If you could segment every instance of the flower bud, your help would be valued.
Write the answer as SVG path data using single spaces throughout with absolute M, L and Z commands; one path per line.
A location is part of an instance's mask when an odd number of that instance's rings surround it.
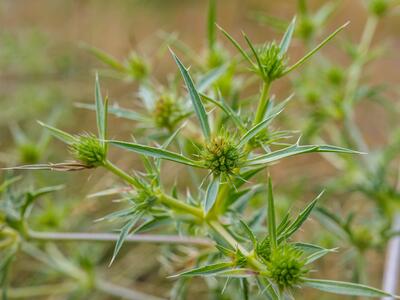
M 167 95 L 163 95 L 156 101 L 155 106 L 153 113 L 154 121 L 157 127 L 161 128 L 165 128 L 169 130 L 173 130 L 183 115 L 182 109 L 179 103 L 172 98 L 171 96 Z
M 369 7 L 368 7 L 370 12 L 378 17 L 380 17 L 384 16 L 387 12 L 389 8 L 389 1 L 385 0 L 371 0 L 369 3 Z
M 86 135 L 81 135 L 77 137 L 77 141 L 70 146 L 70 149 L 75 158 L 83 163 L 89 167 L 97 167 L 103 165 L 106 157 L 105 149 L 96 136 L 89 134 L 84 134 Z
M 148 66 L 144 60 L 144 59 L 140 57 L 137 53 L 133 52 L 132 52 L 128 58 L 126 63 L 129 70 L 134 79 L 138 80 L 142 80 L 146 78 L 147 77 L 149 72 L 148 67 Z
M 285 69 L 285 61 L 284 57 L 280 53 L 280 48 L 275 42 L 271 42 L 263 47 L 259 52 L 259 56 L 261 65 L 262 65 L 263 71 L 268 80 L 271 81 L 280 77 Z

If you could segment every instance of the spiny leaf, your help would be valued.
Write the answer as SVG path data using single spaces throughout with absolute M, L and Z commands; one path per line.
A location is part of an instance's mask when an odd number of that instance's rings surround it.
M 231 262 L 222 262 L 224 263 L 219 263 L 211 265 L 201 267 L 186 271 L 176 275 L 171 276 L 171 277 L 192 276 L 211 276 L 219 272 L 227 269 L 233 266 Z
M 72 135 L 61 130 L 51 126 L 43 123 L 40 121 L 38 121 L 39 124 L 49 130 L 52 135 L 65 143 L 70 145 L 78 141 L 77 140 L 73 135 Z
M 204 204 L 204 209 L 207 214 L 212 208 L 217 198 L 219 188 L 220 184 L 220 178 L 219 176 L 215 176 L 210 183 L 206 191 L 205 199 Z
M 153 157 L 172 161 L 191 166 L 198 167 L 203 167 L 203 165 L 182 155 L 166 150 L 154 147 L 147 146 L 134 143 L 119 141 L 111 140 L 106 142 L 118 147 L 140 154 Z
M 312 50 L 308 53 L 302 58 L 290 67 L 283 72 L 282 76 L 283 76 L 289 73 L 303 64 L 312 56 L 326 44 L 332 39 L 350 23 L 351 22 L 346 22 L 345 24 L 341 26 L 330 35 Z
M 296 232 L 302 225 L 307 219 L 311 213 L 317 202 L 320 198 L 322 196 L 323 192 L 321 192 L 298 216 L 291 225 L 287 227 L 285 231 L 282 234 L 283 238 L 286 239 L 288 238 Z
M 241 54 L 244 58 L 246 60 L 253 66 L 251 67 L 256 67 L 256 66 L 252 60 L 250 58 L 246 52 L 234 38 L 226 32 L 223 28 L 218 25 L 216 25 L 218 28 L 228 39 L 235 47 Z
M 86 45 L 83 45 L 83 48 L 87 49 L 90 52 L 95 56 L 101 61 L 110 67 L 120 72 L 125 72 L 127 68 L 113 57 L 105 52 L 97 48 Z
M 324 249 L 317 251 L 313 253 L 308 256 L 307 256 L 306 260 L 306 264 L 309 264 L 329 253 L 334 252 L 338 249 L 335 248 L 333 249 Z
M 271 244 L 271 248 L 275 249 L 277 245 L 276 224 L 275 214 L 274 201 L 272 187 L 271 177 L 269 177 L 268 182 L 268 215 L 267 213 L 268 218 L 267 223 L 268 221 L 268 227 L 269 239 Z
M 360 152 L 340 147 L 333 146 L 327 145 L 301 145 L 295 144 L 288 147 L 269 153 L 259 156 L 253 159 L 248 160 L 246 163 L 248 165 L 257 165 L 270 163 L 284 158 L 304 153 L 321 152 L 329 152 L 351 154 L 363 154 Z
M 117 105 L 113 105 L 107 108 L 109 113 L 114 115 L 119 118 L 122 118 L 135 121 L 143 122 L 150 121 L 150 119 L 132 110 L 124 108 L 122 108 Z M 75 106 L 79 108 L 82 108 L 92 110 L 96 110 L 96 106 L 92 104 L 82 103 L 76 103 Z
M 327 292 L 338 294 L 354 296 L 367 297 L 392 297 L 396 299 L 400 299 L 400 297 L 396 296 L 390 294 L 375 288 L 370 287 L 365 285 L 338 281 L 326 280 L 303 278 L 303 284 L 306 286 L 317 289 Z
M 258 65 L 258 69 L 261 74 L 262 77 L 265 78 L 266 78 L 263 65 L 262 64 L 259 56 L 252 43 L 245 33 L 244 32 L 242 33 L 253 54 L 256 59 L 257 65 Z
M 281 41 L 279 46 L 280 48 L 280 55 L 283 56 L 287 51 L 290 45 L 293 33 L 295 28 L 296 18 L 297 17 L 294 17 L 288 27 Z
M 276 114 L 268 116 L 267 118 L 254 126 L 249 130 L 243 136 L 240 141 L 238 145 L 238 147 L 242 147 L 246 145 L 247 143 L 267 126 L 272 119 L 276 117 L 276 115 L 280 113 L 282 111 L 280 111 L 276 113 Z
M 210 71 L 203 76 L 199 78 L 197 86 L 197 90 L 199 94 L 203 92 L 207 89 L 224 74 L 227 69 L 228 65 L 226 64 L 225 64 Z
M 123 226 L 121 230 L 120 235 L 116 243 L 112 258 L 109 265 L 111 266 L 116 257 L 120 250 L 128 234 L 133 233 L 132 229 L 140 219 L 142 215 L 142 213 L 137 213 L 136 215 Z
M 211 136 L 211 133 L 207 115 L 198 93 L 196 89 L 193 81 L 189 73 L 185 67 L 174 53 L 172 50 L 170 50 L 173 57 L 178 66 L 180 71 L 182 75 L 190 96 L 196 114 L 198 118 L 205 138 L 209 140 Z
M 96 72 L 95 87 L 95 97 L 96 113 L 97 129 L 98 127 L 99 139 L 100 139 L 102 144 L 104 145 L 104 141 L 106 140 L 106 110 L 101 93 L 99 78 L 98 74 Z
M 254 246 L 257 242 L 257 240 L 253 232 L 249 226 L 248 227 L 247 223 L 242 220 L 239 220 L 241 225 L 245 232 L 248 237 L 249 237 L 253 244 Z

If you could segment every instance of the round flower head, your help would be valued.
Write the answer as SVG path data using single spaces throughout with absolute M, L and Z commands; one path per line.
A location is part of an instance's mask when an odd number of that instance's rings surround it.
M 20 145 L 18 149 L 20 154 L 20 158 L 21 162 L 29 164 L 33 164 L 38 162 L 40 157 L 40 152 L 37 146 L 33 144 L 27 143 L 25 144 Z
M 280 77 L 285 69 L 285 62 L 284 58 L 280 53 L 280 48 L 275 42 L 271 42 L 263 47 L 259 52 L 259 56 L 263 71 L 266 77 L 271 81 Z
M 287 288 L 291 288 L 301 283 L 303 276 L 308 273 L 308 269 L 306 269 L 305 265 L 305 261 L 302 257 L 303 252 L 289 244 L 284 244 L 275 249 L 271 250 L 270 258 L 268 262 L 266 262 L 269 274 L 267 275 L 282 289 Z
M 240 158 L 240 154 L 238 149 L 236 145 L 230 138 L 223 136 L 218 136 L 211 139 L 205 146 L 201 154 L 203 160 L 206 167 L 211 170 L 213 174 L 217 175 L 224 174 L 229 175 L 233 174 L 233 171 L 238 167 Z
M 146 78 L 147 77 L 149 72 L 148 67 L 144 60 L 136 53 L 132 52 L 128 58 L 126 62 L 129 69 L 129 70 L 134 78 L 138 80 L 142 80 Z
M 153 115 L 154 113 L 154 120 L 157 127 L 161 128 L 165 128 L 169 130 L 173 130 L 177 124 L 183 114 L 182 109 L 178 102 L 176 102 L 173 98 L 168 95 L 163 95 L 156 101 L 154 110 Z
M 77 137 L 77 141 L 70 146 L 70 149 L 75 158 L 83 163 L 89 167 L 96 167 L 101 165 L 105 162 L 106 154 L 104 148 L 96 136 L 88 134 L 84 134 L 86 135 L 81 135 Z

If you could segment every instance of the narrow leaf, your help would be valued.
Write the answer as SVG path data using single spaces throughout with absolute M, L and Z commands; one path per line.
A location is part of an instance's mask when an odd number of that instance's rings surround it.
M 217 198 L 220 182 L 220 178 L 219 176 L 215 176 L 210 183 L 206 191 L 205 199 L 204 204 L 204 209 L 207 214 L 212 208 Z
M 261 74 L 263 78 L 266 78 L 263 65 L 262 64 L 258 54 L 254 47 L 252 43 L 245 33 L 243 31 L 243 35 L 253 54 L 256 59 L 257 65 L 258 65 L 258 69 Z
M 94 55 L 94 56 L 107 65 L 112 68 L 120 72 L 125 72 L 126 70 L 125 66 L 115 59 L 115 58 L 103 51 L 94 47 L 84 45 L 82 46 Z
M 211 133 L 207 115 L 204 107 L 202 103 L 199 95 L 196 89 L 193 81 L 190 75 L 185 67 L 171 49 L 170 51 L 176 63 L 177 64 L 182 75 L 187 88 L 194 107 L 195 112 L 200 122 L 201 127 L 205 138 L 209 140 L 211 136 Z
M 244 58 L 246 60 L 254 67 L 256 67 L 256 66 L 252 60 L 250 58 L 246 52 L 234 38 L 226 32 L 223 28 L 218 25 L 216 25 L 218 28 L 227 38 L 241 54 Z
M 225 64 L 210 71 L 203 76 L 199 78 L 197 86 L 197 90 L 199 94 L 203 92 L 207 89 L 223 75 L 227 69 L 228 65 L 226 64 Z
M 346 282 L 327 280 L 312 279 L 308 278 L 304 278 L 304 285 L 313 288 L 327 292 L 332 293 L 345 295 L 367 297 L 392 297 L 396 299 L 400 298 L 375 288 L 370 287 L 365 285 Z
M 303 64 L 312 56 L 326 44 L 332 39 L 350 23 L 351 22 L 346 22 L 345 24 L 341 26 L 330 35 L 312 50 L 308 53 L 302 58 L 290 67 L 283 72 L 282 76 L 283 76 L 289 73 Z
M 271 177 L 269 177 L 268 182 L 268 215 L 267 213 L 268 218 L 267 223 L 268 221 L 268 229 L 269 237 L 271 244 L 271 248 L 275 249 L 277 245 L 276 224 L 276 219 L 275 214 L 274 201 L 272 187 Z
M 242 220 L 239 220 L 241 225 L 245 232 L 248 237 L 249 237 L 253 244 L 254 246 L 257 242 L 257 240 L 253 232 L 249 226 L 248 227 L 247 223 Z
M 106 123 L 105 116 L 105 108 L 103 102 L 103 98 L 102 98 L 98 74 L 96 72 L 95 87 L 95 95 L 96 115 L 97 127 L 98 129 L 99 137 L 102 143 L 104 143 L 105 138 L 106 140 L 105 134 L 105 130 L 106 126 L 105 121 Z
M 40 121 L 38 121 L 39 124 L 49 130 L 52 135 L 58 139 L 69 145 L 70 145 L 76 142 L 77 140 L 74 136 L 61 130 L 51 126 L 43 123 Z
M 111 140 L 106 142 L 118 147 L 140 154 L 153 157 L 172 161 L 191 166 L 198 167 L 204 167 L 200 163 L 190 159 L 182 155 L 166 150 L 149 146 L 141 145 L 140 144 L 118 141 Z
M 324 249 L 317 251 L 313 253 L 308 256 L 307 256 L 306 260 L 306 264 L 309 264 L 329 253 L 334 252 L 337 250 L 335 249 Z
M 307 206 L 298 216 L 291 225 L 287 227 L 287 228 L 282 234 L 283 238 L 286 239 L 288 238 L 296 232 L 308 218 L 315 206 L 317 202 L 320 198 L 322 196 L 323 192 L 321 192 L 311 203 L 307 205 Z
M 219 263 L 211 265 L 200 267 L 171 276 L 171 277 L 192 276 L 211 276 L 221 271 L 228 269 L 233 266 L 231 262 L 222 262 L 224 263 Z
M 297 17 L 294 17 L 288 27 L 281 41 L 279 46 L 280 48 L 280 55 L 283 56 L 287 51 L 290 45 L 293 33 L 295 28 L 296 18 Z
M 129 233 L 131 233 L 132 229 L 136 224 L 138 222 L 142 215 L 141 213 L 138 213 L 130 220 L 125 224 L 121 230 L 120 235 L 116 243 L 112 258 L 109 265 L 111 266 L 116 257 L 120 250 L 125 240 Z

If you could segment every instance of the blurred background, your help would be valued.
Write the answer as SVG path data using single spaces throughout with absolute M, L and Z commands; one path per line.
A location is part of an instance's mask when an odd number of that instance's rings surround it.
M 117 0 L 113 1 L 99 0 L 0 0 L 0 167 L 42 162 L 61 162 L 68 156 L 68 152 L 62 144 L 44 135 L 36 120 L 49 122 L 71 133 L 96 130 L 94 113 L 76 107 L 75 102 L 93 102 L 94 72 L 105 67 L 85 49 L 85 45 L 97 47 L 121 60 L 134 50 L 151 62 L 153 75 L 162 83 L 166 82 L 165 74 L 177 68 L 166 48 L 165 38 L 174 36 L 201 54 L 206 44 L 206 29 L 207 1 L 191 0 Z M 52 197 L 41 200 L 35 208 L 32 227 L 38 230 L 79 231 L 110 231 L 114 226 L 94 220 L 116 209 L 117 205 L 105 200 L 85 197 L 114 182 L 112 176 L 105 175 L 102 170 L 72 173 L 51 173 L 44 171 L 24 173 L 26 186 L 34 186 L 63 184 L 67 187 Z M 64 243 L 60 248 L 64 253 L 109 281 L 153 295 L 164 296 L 171 286 L 171 280 L 166 279 L 167 273 L 160 266 L 160 247 L 143 244 L 131 244 L 124 247 L 118 259 L 111 267 L 107 267 L 114 245 Z M 259 43 L 280 37 L 280 33 L 257 17 L 259 12 L 289 21 L 297 12 L 297 1 L 218 0 L 218 23 L 239 40 L 242 30 L 248 33 L 255 42 Z M 380 23 L 372 44 L 387 47 L 384 57 L 368 65 L 368 82 L 399 87 L 400 18 L 398 14 L 386 16 Z M 316 185 L 336 172 L 325 160 L 315 154 L 306 158 L 290 160 L 271 169 L 278 191 L 288 188 L 301 194 L 301 183 L 309 181 Z M 390 124 L 385 110 L 373 102 L 357 107 L 356 119 L 368 143 L 375 148 L 387 143 Z M 341 0 L 325 31 L 330 32 L 347 21 L 352 22 L 343 34 L 347 38 L 356 42 L 360 37 L 367 15 L 365 2 L 360 0 Z M 40 265 L 21 255 L 12 271 L 11 286 L 23 287 L 42 283 L 49 278 L 56 283 L 60 279 L 40 269 Z M 138 92 L 136 83 L 116 80 L 100 73 L 103 93 L 109 95 L 111 102 L 118 102 L 121 106 L 134 107 Z M 320 263 L 320 274 L 331 279 L 349 278 L 351 271 L 344 261 L 337 265 L 337 254 L 332 254 Z M 370 254 L 367 267 L 371 284 L 380 287 L 384 252 Z M 322 50 L 333 62 L 345 67 L 350 61 L 335 41 Z M 112 118 L 110 122 L 110 136 L 127 137 L 132 133 L 131 123 Z M 36 299 L 118 299 L 99 293 L 86 293 L 71 295 L 40 296 Z M 365 207 L 362 197 L 356 194 L 340 200 L 350 207 Z M 274 86 L 273 92 L 279 95 L 289 95 L 294 85 L 285 81 Z M 304 46 L 295 40 L 289 52 L 293 61 L 304 53 Z M 128 168 L 136 164 L 130 155 L 121 156 L 113 153 L 116 162 Z M 305 299 L 340 299 L 336 296 L 318 295 L 305 291 L 298 298 Z M 288 111 L 289 123 L 295 127 L 299 104 L 294 104 Z M 205 288 L 200 280 L 192 292 L 200 299 L 206 299 Z M 317 8 L 325 1 L 308 1 L 312 10 Z M 218 38 L 232 52 L 232 48 L 219 34 Z M 395 92 L 389 90 L 388 97 L 394 99 Z M 172 169 L 171 183 L 178 172 Z M 310 229 L 318 224 L 311 220 Z M 186 64 L 190 64 L 190 57 L 185 57 Z

